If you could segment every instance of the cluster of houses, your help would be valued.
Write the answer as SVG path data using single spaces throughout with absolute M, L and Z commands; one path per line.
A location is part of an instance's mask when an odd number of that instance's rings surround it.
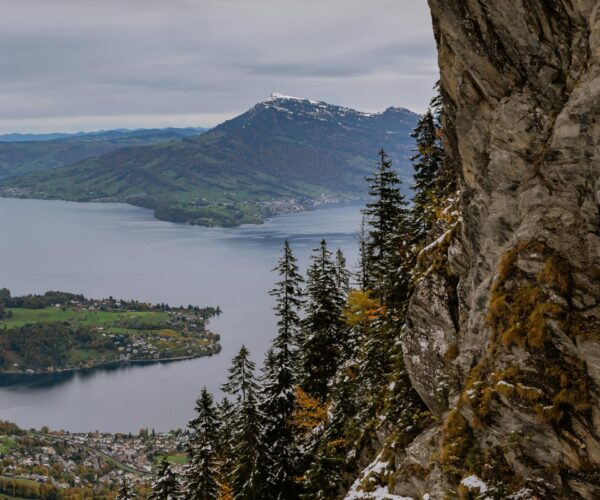
M 15 445 L 0 453 L 2 468 L 1 475 L 8 478 L 27 479 L 40 483 L 46 483 L 62 489 L 73 487 L 80 487 L 105 485 L 111 488 L 125 479 L 132 484 L 151 482 L 160 457 L 177 455 L 183 458 L 187 435 L 182 432 L 157 433 L 144 431 L 137 435 L 109 434 L 96 432 L 75 434 L 68 433 L 23 435 L 10 436 Z

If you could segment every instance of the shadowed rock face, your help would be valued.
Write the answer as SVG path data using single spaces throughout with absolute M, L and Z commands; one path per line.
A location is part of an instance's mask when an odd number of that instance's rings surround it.
M 412 297 L 403 342 L 406 364 L 414 385 L 439 421 L 396 458 L 395 494 L 419 497 L 428 492 L 432 498 L 443 498 L 449 492 L 478 493 L 471 480 L 460 486 L 462 479 L 475 473 L 499 499 L 512 493 L 549 498 L 600 498 L 600 2 L 593 0 L 429 0 L 438 47 L 442 90 L 446 100 L 445 135 L 447 153 L 460 172 L 462 224 L 448 246 L 448 269 L 423 278 Z M 448 292 L 458 301 L 448 301 Z

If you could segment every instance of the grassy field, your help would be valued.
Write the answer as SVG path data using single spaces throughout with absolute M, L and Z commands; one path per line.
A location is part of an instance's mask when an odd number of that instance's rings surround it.
M 119 322 L 125 320 L 136 320 L 150 326 L 159 325 L 165 325 L 169 317 L 168 313 L 159 311 L 139 312 L 110 312 L 100 311 L 94 312 L 77 310 L 65 308 L 48 307 L 43 309 L 13 308 L 6 309 L 12 313 L 12 317 L 6 319 L 1 322 L 7 329 L 20 327 L 27 324 L 38 323 L 48 323 L 75 322 L 81 326 L 98 327 L 104 328 L 107 333 L 126 333 L 133 330 L 119 326 Z
M 176 453 L 178 454 L 169 455 L 165 457 L 163 456 L 156 456 L 155 459 L 156 463 L 159 463 L 164 457 L 170 463 L 180 465 L 185 465 L 189 463 L 188 455 L 184 453 Z
M 97 311 L 77 306 L 52 306 L 43 308 L 10 307 L 5 310 L 9 313 L 0 323 L 0 369 L 7 371 L 50 371 L 68 368 L 87 368 L 100 364 L 112 363 L 121 360 L 148 360 L 182 358 L 206 355 L 217 349 L 218 341 L 204 329 L 202 318 L 189 313 L 183 317 L 181 312 L 167 312 L 159 310 L 143 311 Z
M 0 453 L 4 454 L 9 452 L 15 445 L 15 440 L 7 436 L 0 436 Z

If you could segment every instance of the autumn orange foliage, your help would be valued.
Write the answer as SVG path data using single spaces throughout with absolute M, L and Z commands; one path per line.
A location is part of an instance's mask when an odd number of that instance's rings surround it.
M 316 399 L 307 394 L 301 387 L 297 386 L 295 390 L 296 394 L 296 408 L 294 412 L 293 425 L 298 428 L 300 432 L 306 434 L 327 420 L 327 409 L 326 404 L 322 403 Z

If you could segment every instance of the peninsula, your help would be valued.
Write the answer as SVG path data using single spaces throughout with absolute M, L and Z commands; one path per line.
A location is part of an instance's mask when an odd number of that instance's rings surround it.
M 0 373 L 49 373 L 84 369 L 120 363 L 153 362 L 193 358 L 211 355 L 220 352 L 219 335 L 209 331 L 206 326 L 210 318 L 220 313 L 220 308 L 191 306 L 175 308 L 165 304 L 149 304 L 136 301 L 117 300 L 112 297 L 100 300 L 88 299 L 81 295 L 54 291 L 43 294 L 13 297 L 8 289 L 0 289 Z

